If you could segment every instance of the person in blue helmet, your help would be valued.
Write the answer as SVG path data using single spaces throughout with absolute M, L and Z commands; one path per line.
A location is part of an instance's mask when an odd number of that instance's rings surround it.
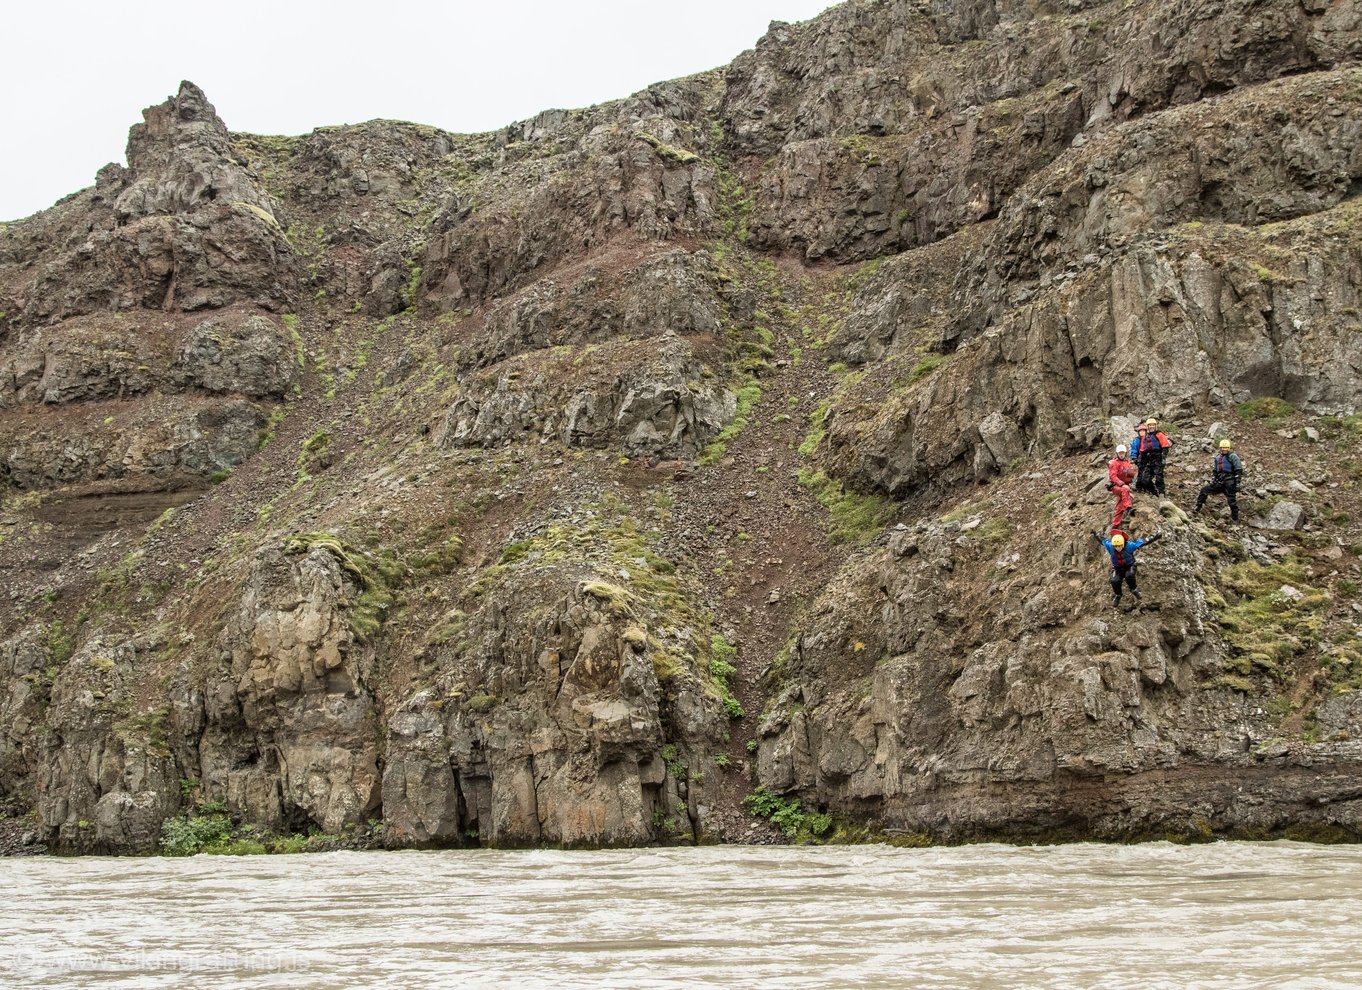
M 1120 532 L 1113 533 L 1109 539 L 1104 539 L 1093 529 L 1092 534 L 1102 545 L 1109 554 L 1112 566 L 1110 581 L 1113 593 L 1112 607 L 1119 607 L 1122 597 L 1123 585 L 1128 586 L 1137 602 L 1143 596 L 1137 587 L 1135 551 L 1161 538 L 1161 531 L 1157 531 L 1148 538 L 1141 540 L 1129 540 Z

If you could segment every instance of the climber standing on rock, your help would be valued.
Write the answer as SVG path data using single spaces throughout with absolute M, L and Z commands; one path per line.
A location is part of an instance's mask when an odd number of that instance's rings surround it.
M 1165 494 L 1164 466 L 1167 452 L 1171 445 L 1169 438 L 1158 428 L 1159 424 L 1155 418 L 1151 417 L 1137 427 L 1137 435 L 1131 442 L 1130 455 L 1138 468 L 1138 479 L 1135 486 L 1136 490 L 1160 496 Z
M 1231 520 L 1237 522 L 1239 517 L 1237 498 L 1237 492 L 1243 470 L 1242 460 L 1233 450 L 1232 443 L 1227 437 L 1219 441 L 1217 454 L 1213 463 L 1212 481 L 1200 490 L 1194 511 L 1200 514 L 1208 497 L 1217 494 L 1225 494 L 1231 513 Z
M 1135 551 L 1161 538 L 1161 532 L 1157 531 L 1145 540 L 1128 541 L 1121 533 L 1115 533 L 1108 539 L 1103 538 L 1093 529 L 1092 534 L 1102 545 L 1109 554 L 1112 568 L 1110 578 L 1113 595 L 1112 607 L 1119 607 L 1122 596 L 1123 584 L 1127 585 L 1138 602 L 1143 597 L 1137 586 Z
M 1117 499 L 1115 511 L 1109 528 L 1114 531 L 1121 528 L 1126 524 L 1128 515 L 1133 513 L 1133 498 L 1130 487 L 1136 476 L 1135 466 L 1130 462 L 1130 454 L 1123 444 L 1116 447 L 1116 455 L 1108 464 L 1108 478 L 1107 489 L 1115 493 Z

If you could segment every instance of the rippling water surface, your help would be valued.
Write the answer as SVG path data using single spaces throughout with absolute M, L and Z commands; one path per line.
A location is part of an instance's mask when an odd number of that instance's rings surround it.
M 1247 843 L 1184 847 L 1164 845 L 1027 847 L 981 846 L 941 849 L 728 847 L 597 852 L 520 852 L 342 853 L 248 858 L 0 860 L 0 987 L 419 988 L 892 988 L 1362 988 L 1362 848 Z

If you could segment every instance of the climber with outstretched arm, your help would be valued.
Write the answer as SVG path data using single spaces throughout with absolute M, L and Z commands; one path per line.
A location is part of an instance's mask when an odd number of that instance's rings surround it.
M 1127 541 L 1121 533 L 1113 534 L 1110 539 L 1104 539 L 1093 529 L 1092 536 L 1099 541 L 1109 554 L 1112 567 L 1110 581 L 1113 593 L 1112 607 L 1119 607 L 1122 596 L 1123 584 L 1128 586 L 1138 602 L 1143 596 L 1137 587 L 1135 551 L 1161 538 L 1161 531 L 1157 531 L 1145 540 Z

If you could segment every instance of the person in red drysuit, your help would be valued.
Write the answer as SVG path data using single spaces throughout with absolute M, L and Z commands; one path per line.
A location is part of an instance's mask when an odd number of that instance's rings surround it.
M 1109 480 L 1106 487 L 1115 493 L 1117 498 L 1116 506 L 1110 527 L 1113 531 L 1125 527 L 1128 514 L 1133 514 L 1133 499 L 1130 488 L 1136 477 L 1136 468 L 1131 462 L 1128 448 L 1122 443 L 1116 447 L 1116 456 L 1108 464 Z

